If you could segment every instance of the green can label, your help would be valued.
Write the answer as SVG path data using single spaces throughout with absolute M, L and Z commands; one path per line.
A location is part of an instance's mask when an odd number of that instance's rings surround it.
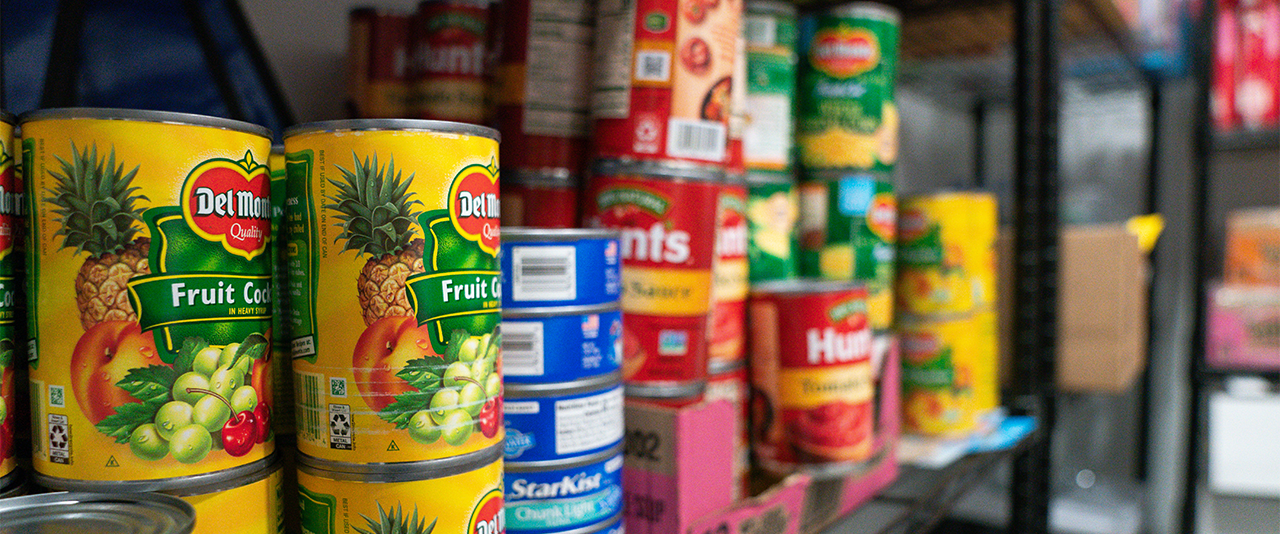
M 795 184 L 789 181 L 749 183 L 747 211 L 749 279 L 751 283 L 794 278 L 798 272 L 797 258 L 796 227 L 799 214 L 799 198 Z
M 747 124 L 744 135 L 744 152 L 747 166 L 753 169 L 784 170 L 792 167 L 794 128 L 793 115 L 798 58 L 796 51 L 797 27 L 795 15 L 772 12 L 764 13 L 752 12 L 749 5 L 745 27 L 747 51 Z
M 832 181 L 812 181 L 801 184 L 801 199 L 804 217 L 801 222 L 801 274 L 829 279 L 862 281 L 872 285 L 891 285 L 894 275 L 897 206 L 892 184 L 866 176 L 851 176 Z

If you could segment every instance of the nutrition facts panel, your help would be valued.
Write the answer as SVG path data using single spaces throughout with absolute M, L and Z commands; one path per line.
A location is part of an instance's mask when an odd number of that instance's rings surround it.
M 620 441 L 623 434 L 622 408 L 623 398 L 622 388 L 618 387 L 605 393 L 576 399 L 561 400 L 555 403 L 556 419 L 556 454 L 570 454 L 600 448 Z

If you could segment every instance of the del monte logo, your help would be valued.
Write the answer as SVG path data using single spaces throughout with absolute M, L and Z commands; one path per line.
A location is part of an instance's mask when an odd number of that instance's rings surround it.
M 897 206 L 894 195 L 882 193 L 875 196 L 867 212 L 867 223 L 872 232 L 886 241 L 892 241 L 896 235 L 897 217 Z
M 880 51 L 877 36 L 865 29 L 854 29 L 841 27 L 821 30 L 815 35 L 813 47 L 813 64 L 822 73 L 835 78 L 844 79 L 868 72 L 876 67 L 880 61 Z
M 502 492 L 497 489 L 493 489 L 481 497 L 472 512 L 466 534 L 500 534 L 505 532 L 505 516 L 503 508 L 504 500 Z
M 192 231 L 204 239 L 222 245 L 228 252 L 250 260 L 265 251 L 270 232 L 270 179 L 268 167 L 255 161 L 251 152 L 246 152 L 243 159 L 237 161 L 221 158 L 207 160 L 194 167 L 184 182 L 182 197 L 183 216 Z
M 499 223 L 500 205 L 499 201 L 498 170 L 496 163 L 491 161 L 488 165 L 474 164 L 465 167 L 456 174 L 450 187 L 449 198 L 449 214 L 457 232 L 466 239 L 474 242 L 485 252 L 491 255 L 496 255 L 500 236 Z

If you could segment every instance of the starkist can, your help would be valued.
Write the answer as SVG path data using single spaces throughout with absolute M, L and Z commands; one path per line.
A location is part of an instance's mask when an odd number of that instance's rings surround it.
M 707 377 L 707 319 L 711 307 L 712 279 L 716 230 L 706 217 L 716 212 L 723 174 L 719 169 L 693 166 L 604 160 L 597 165 L 588 189 L 587 221 L 593 226 L 621 229 L 623 333 L 623 379 L 627 382 L 628 394 L 647 397 L 686 398 L 699 396 Z
M 515 533 L 530 534 L 585 533 L 600 532 L 617 523 L 623 506 L 622 476 L 623 452 L 621 444 L 611 449 L 571 463 L 562 463 L 531 468 L 507 464 L 504 477 L 506 517 L 508 531 Z
M 29 307 L 32 344 L 28 349 L 32 421 L 42 438 L 32 441 L 34 470 L 45 476 L 70 481 L 170 481 L 244 466 L 267 457 L 275 446 L 270 424 L 273 389 L 270 343 L 271 287 L 269 131 L 238 121 L 176 113 L 84 108 L 35 111 L 22 117 L 24 170 L 29 185 L 43 194 L 30 199 L 32 225 L 29 234 Z
M 528 312 L 504 310 L 502 324 L 503 381 L 507 384 L 535 384 L 557 382 L 571 382 L 590 377 L 615 373 L 620 369 L 622 357 L 622 314 L 618 304 L 607 304 L 599 306 L 551 309 Z
M 0 480 L 16 469 L 15 427 L 17 422 L 16 385 L 15 367 L 24 364 L 25 328 L 19 321 L 19 295 L 25 282 L 22 278 L 24 258 L 22 254 L 23 222 L 27 207 L 22 180 L 17 176 L 17 158 L 20 153 L 16 146 L 13 131 L 16 121 L 13 115 L 0 111 Z
M 497 133 L 492 129 L 466 124 L 407 120 L 358 120 L 306 124 L 285 131 L 290 308 L 298 450 L 318 461 L 358 463 L 418 462 L 475 453 L 502 441 L 501 420 L 500 298 Z
M 507 386 L 503 407 L 507 436 L 505 444 L 505 460 L 509 466 L 533 467 L 551 465 L 559 465 L 614 448 L 621 443 L 623 435 L 623 391 L 616 373 L 567 383 L 541 384 L 511 384 Z
M 592 307 L 617 303 L 621 293 L 619 234 L 617 229 L 568 229 L 504 228 L 501 261 L 503 274 L 502 309 L 509 311 L 548 312 L 566 308 Z
M 503 177 L 501 222 L 504 227 L 563 228 L 575 228 L 579 222 L 579 181 L 576 174 L 567 169 L 544 169 L 532 171 L 517 170 L 505 172 Z

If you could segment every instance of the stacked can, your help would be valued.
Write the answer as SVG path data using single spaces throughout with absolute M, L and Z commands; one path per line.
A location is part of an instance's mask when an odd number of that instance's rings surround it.
M 617 231 L 597 229 L 558 229 L 504 228 L 501 261 L 503 276 L 503 340 L 505 395 L 506 527 L 511 533 L 606 532 L 619 522 L 622 508 L 621 482 L 623 422 L 623 389 L 620 376 L 623 327 L 620 305 L 622 255 Z
M 353 9 L 349 14 L 347 63 L 348 71 L 348 113 L 352 116 L 361 118 L 400 117 L 409 112 L 410 89 L 407 74 L 410 24 L 413 15 L 406 13 L 386 12 L 367 7 Z
M 22 476 L 16 464 L 15 428 L 17 419 L 16 388 L 16 368 L 24 365 L 25 327 L 19 321 L 19 304 L 17 296 L 22 290 L 21 270 L 24 260 L 20 243 L 26 206 L 22 183 L 16 171 L 17 165 L 16 158 L 20 151 L 15 148 L 14 128 L 16 124 L 15 117 L 0 110 L 0 494 L 18 485 Z
M 989 194 L 949 192 L 904 199 L 900 230 L 902 241 L 897 290 L 899 305 L 898 329 L 902 338 L 903 364 L 903 413 L 905 430 L 930 435 L 954 436 L 972 432 L 983 414 L 998 406 L 997 363 L 997 323 L 995 313 L 995 245 L 997 225 L 996 200 Z
M 501 359 L 497 131 L 479 126 L 448 122 L 388 119 L 321 122 L 292 127 L 285 132 L 287 266 L 289 277 L 287 316 L 293 359 L 300 521 L 304 532 L 338 532 L 345 528 L 421 532 L 431 523 L 438 532 L 501 532 L 505 520 L 502 511 L 502 363 Z
M 487 63 L 490 40 L 493 36 L 491 6 L 487 0 L 422 0 L 412 18 L 409 29 L 410 67 L 408 72 L 410 91 L 408 115 L 423 119 L 455 121 L 484 125 L 490 114 L 487 98 Z

